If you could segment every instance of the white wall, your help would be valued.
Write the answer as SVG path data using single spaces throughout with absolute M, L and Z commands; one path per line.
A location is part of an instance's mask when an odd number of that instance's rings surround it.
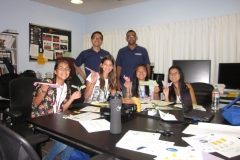
M 0 12 L 1 10 L 0 18 L 1 22 L 0 23 L 0 32 L 6 29 L 12 29 L 16 30 L 19 34 L 18 39 L 18 72 L 23 71 L 29 69 L 42 72 L 43 75 L 47 72 L 53 72 L 54 62 L 48 62 L 44 65 L 38 65 L 36 61 L 29 62 L 29 23 L 40 24 L 38 25 L 53 27 L 72 31 L 72 55 L 75 59 L 82 49 L 83 43 L 83 35 L 85 32 L 85 16 L 83 15 L 52 7 L 38 3 L 27 0 L 0 0 Z
M 86 33 L 91 33 L 96 30 L 105 31 L 128 29 L 158 24 L 162 24 L 174 22 L 199 19 L 203 18 L 207 18 L 226 15 L 240 13 L 240 0 L 151 0 L 146 2 L 140 3 L 133 5 L 119 8 L 88 15 L 86 17 Z

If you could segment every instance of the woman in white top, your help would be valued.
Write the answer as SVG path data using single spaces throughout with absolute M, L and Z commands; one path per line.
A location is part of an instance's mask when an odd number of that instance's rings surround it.
M 194 91 L 191 85 L 192 84 L 186 84 L 184 81 L 184 75 L 180 67 L 176 66 L 173 66 L 169 68 L 168 75 L 169 83 L 171 80 L 172 84 L 170 87 L 164 89 L 163 92 L 165 96 L 165 101 L 170 102 L 181 103 L 180 95 L 180 91 L 184 89 L 189 89 L 192 101 L 193 104 L 197 104 L 197 103 Z
M 112 94 L 116 94 L 117 83 L 116 82 L 116 70 L 115 61 L 112 55 L 107 55 L 102 58 L 98 72 L 91 71 L 91 73 L 87 78 L 86 88 L 84 96 L 85 96 L 85 103 L 91 103 L 92 101 L 105 102 L 106 102 L 108 98 L 110 93 Z M 132 100 L 122 98 L 123 103 L 134 103 L 134 101 Z
M 141 86 L 139 85 L 139 81 L 148 81 L 147 70 L 146 66 L 143 64 L 138 64 L 135 68 L 132 83 L 130 83 L 130 80 L 126 78 L 125 77 L 126 83 L 125 81 L 124 85 L 126 88 L 126 92 L 125 97 L 128 98 L 132 96 L 133 97 L 146 98 L 155 99 L 153 100 L 158 100 L 160 99 L 159 92 L 160 91 L 159 86 Z

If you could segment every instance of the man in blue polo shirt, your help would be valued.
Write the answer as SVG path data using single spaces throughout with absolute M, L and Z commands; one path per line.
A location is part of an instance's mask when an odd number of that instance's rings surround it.
M 119 91 L 122 90 L 123 97 L 125 97 L 126 88 L 123 85 L 125 81 L 123 78 L 124 75 L 128 77 L 130 77 L 131 81 L 134 73 L 134 69 L 137 64 L 145 64 L 147 68 L 148 76 L 149 79 L 150 75 L 150 63 L 148 54 L 147 50 L 143 47 L 137 45 L 136 42 L 138 38 L 135 31 L 131 30 L 129 30 L 126 35 L 126 41 L 128 42 L 128 46 L 121 48 L 118 53 L 116 61 L 117 69 L 117 75 L 118 89 Z
M 85 70 L 86 76 L 84 73 L 81 69 L 80 67 L 84 62 L 85 67 L 87 67 L 97 72 L 98 72 L 101 61 L 101 60 L 105 55 L 109 55 L 110 54 L 109 52 L 102 49 L 100 47 L 103 41 L 103 36 L 101 32 L 97 31 L 95 31 L 91 36 L 91 41 L 93 45 L 94 46 L 90 49 L 89 49 L 82 51 L 76 59 L 74 65 L 75 68 L 78 73 L 84 80 L 84 82 L 90 73 L 90 71 L 85 68 Z

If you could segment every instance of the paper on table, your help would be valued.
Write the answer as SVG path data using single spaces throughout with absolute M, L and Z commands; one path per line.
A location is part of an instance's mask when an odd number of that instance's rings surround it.
M 79 122 L 89 133 L 94 132 L 109 130 L 110 130 L 110 122 L 106 121 L 108 120 L 103 119 L 99 119 L 97 120 L 83 121 L 79 121 Z
M 87 106 L 83 108 L 79 111 L 93 112 L 100 112 L 100 107 Z
M 150 86 L 158 86 L 157 82 L 155 81 L 157 80 L 150 80 L 148 81 L 139 81 L 140 86 L 141 85 Z
M 218 124 L 210 123 L 199 122 L 198 125 L 189 125 L 183 132 L 183 133 L 188 134 L 194 135 L 205 134 L 213 133 L 216 134 L 225 134 L 227 135 L 236 137 L 240 138 L 240 126 L 234 126 Z
M 229 136 L 228 135 L 218 134 L 202 134 L 204 135 L 200 135 L 189 137 L 183 137 L 182 139 L 184 140 L 192 146 L 192 147 L 196 147 L 204 149 L 208 148 L 214 150 L 220 154 L 221 154 L 229 158 L 234 157 L 240 155 L 240 141 L 238 138 Z
M 167 146 L 169 147 L 164 147 L 158 148 L 158 154 L 155 160 L 176 160 L 174 159 L 181 160 L 201 160 L 203 159 L 201 150 L 193 148 L 186 147 L 172 146 Z
M 158 100 L 152 100 L 151 103 L 155 104 L 154 105 L 161 106 L 165 106 L 175 103 L 173 102 L 169 102 Z
M 159 112 L 160 118 L 166 121 L 177 121 L 176 117 L 174 115 L 167 113 L 165 113 L 159 110 Z
M 91 102 L 92 105 L 101 106 L 109 106 L 109 103 L 101 103 L 97 101 L 95 101 Z
M 174 143 L 172 142 L 158 140 L 160 136 L 160 133 L 143 132 L 139 131 L 129 130 L 121 139 L 121 140 L 117 142 L 116 147 L 143 153 L 152 154 L 150 155 L 155 155 L 158 153 L 158 149 L 155 148 L 161 148 L 161 146 L 173 146 Z
M 59 88 L 61 86 L 57 84 L 46 83 L 40 82 L 36 82 L 32 85 L 36 86 L 38 84 L 47 85 L 52 88 Z
M 100 114 L 88 112 L 84 113 L 83 113 L 75 115 L 71 115 L 71 114 L 67 116 L 68 115 L 64 115 L 63 118 L 68 119 L 74 120 L 77 121 L 86 121 L 94 119 L 100 118 Z

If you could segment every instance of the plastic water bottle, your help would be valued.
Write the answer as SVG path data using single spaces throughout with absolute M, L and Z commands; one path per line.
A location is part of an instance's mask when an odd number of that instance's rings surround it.
M 117 94 L 113 95 L 110 95 L 110 133 L 115 134 L 120 134 L 122 130 L 121 117 L 121 111 L 122 103 L 121 96 Z
M 212 92 L 212 110 L 214 110 L 215 111 L 219 109 L 220 94 L 219 89 L 218 91 L 218 86 L 216 85 L 214 85 L 214 90 Z

